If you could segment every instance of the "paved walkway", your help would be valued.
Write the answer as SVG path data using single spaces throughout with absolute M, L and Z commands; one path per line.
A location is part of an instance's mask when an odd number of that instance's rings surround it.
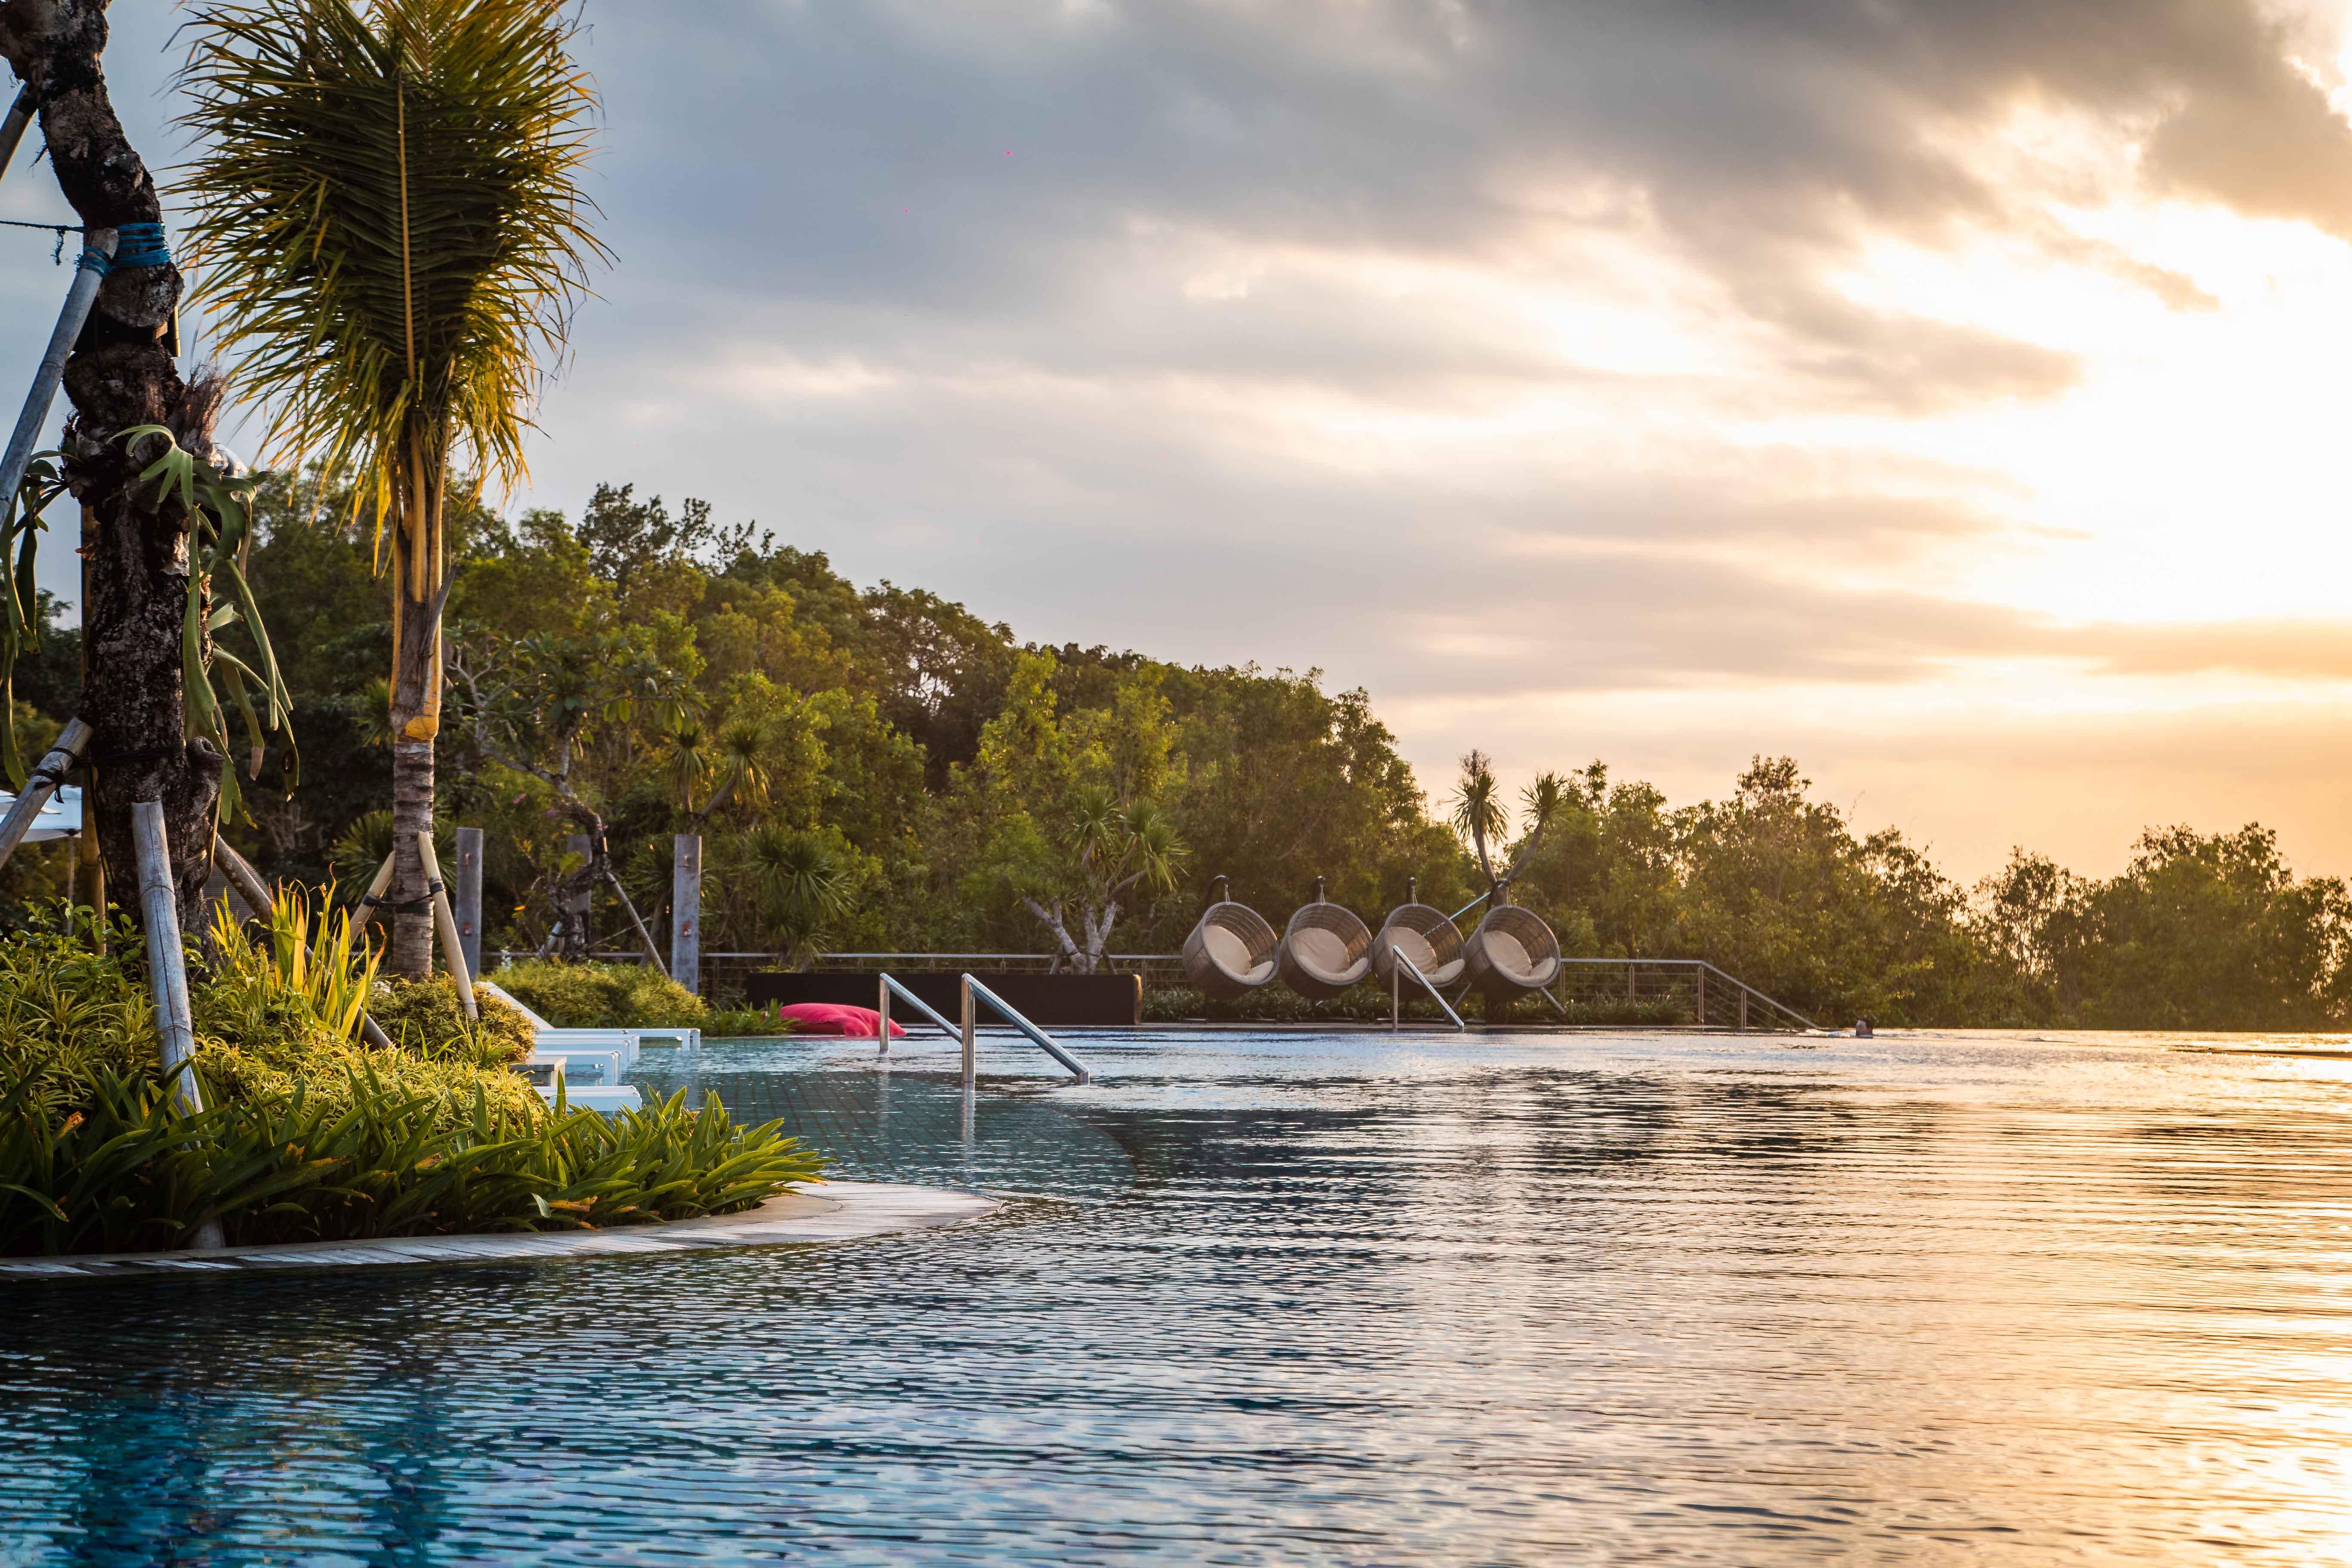
M 226 1248 L 215 1251 L 93 1255 L 0 1260 L 0 1285 L 36 1280 L 176 1277 L 212 1273 L 244 1273 L 650 1254 L 743 1247 L 833 1242 L 965 1223 L 996 1211 L 999 1202 L 978 1194 L 895 1184 L 831 1182 L 806 1193 L 788 1194 L 742 1213 L 667 1224 L 586 1231 L 425 1237 Z

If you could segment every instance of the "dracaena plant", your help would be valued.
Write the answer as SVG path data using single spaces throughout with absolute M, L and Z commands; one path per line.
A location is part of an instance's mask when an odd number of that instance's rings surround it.
M 184 449 L 165 426 L 141 425 L 119 432 L 115 438 L 130 448 L 152 437 L 163 449 L 138 473 L 138 487 L 152 486 L 152 500 L 177 500 L 189 529 L 187 588 L 181 636 L 182 676 L 190 732 L 209 738 L 226 757 L 234 754 L 226 708 L 236 710 L 246 736 L 249 777 L 259 778 L 268 731 L 288 733 L 291 700 L 245 572 L 253 492 L 266 475 L 235 475 Z M 14 663 L 35 646 L 41 632 L 34 581 L 44 510 L 67 489 L 55 451 L 29 462 L 18 493 L 0 514 L 0 561 L 14 561 L 0 589 L 0 703 L 12 698 Z M 26 770 L 11 725 L 0 724 L 0 762 L 14 786 L 23 788 Z M 240 807 L 236 771 L 223 770 L 220 808 L 233 816 Z M 249 646 L 243 655 L 222 645 L 223 632 L 242 625 Z

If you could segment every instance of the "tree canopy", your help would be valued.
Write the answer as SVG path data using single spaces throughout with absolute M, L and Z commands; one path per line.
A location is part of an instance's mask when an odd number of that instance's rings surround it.
M 578 520 L 541 510 L 506 519 L 476 503 L 449 511 L 451 721 L 438 738 L 444 822 L 487 828 L 487 947 L 539 951 L 566 900 L 587 897 L 593 944 L 635 948 L 619 889 L 657 930 L 669 891 L 670 834 L 706 835 L 705 951 L 767 952 L 796 963 L 823 950 L 1044 952 L 1076 968 L 1179 946 L 1217 879 L 1278 922 L 1325 879 L 1329 896 L 1375 921 L 1408 893 L 1452 910 L 1503 882 L 1578 954 L 1704 958 L 1822 1021 L 2126 1027 L 2320 1028 L 2352 1021 L 2352 896 L 2336 879 L 2296 877 L 2268 830 L 2151 829 L 2120 875 L 2084 879 L 2025 851 L 1977 888 L 1958 886 L 1896 830 L 1864 831 L 1816 795 L 1792 759 L 1757 757 L 1721 797 L 1682 805 L 1596 761 L 1510 801 L 1492 780 L 1424 789 L 1361 690 L 1328 691 L 1319 672 L 1180 667 L 1129 650 L 1030 644 L 931 591 L 847 582 L 824 556 L 618 483 L 600 488 Z M 320 881 L 371 865 L 390 837 L 381 809 L 389 764 L 382 689 L 390 617 L 372 564 L 370 509 L 311 476 L 271 479 L 257 494 L 251 578 L 281 645 L 304 756 L 293 794 L 248 790 L 249 819 L 229 827 L 272 872 Z M 26 657 L 22 691 L 54 719 L 74 702 L 73 633 L 51 630 Z M 38 859 L 20 855 L 0 889 L 20 899 L 38 890 Z M 580 835 L 601 834 L 602 855 L 576 856 Z

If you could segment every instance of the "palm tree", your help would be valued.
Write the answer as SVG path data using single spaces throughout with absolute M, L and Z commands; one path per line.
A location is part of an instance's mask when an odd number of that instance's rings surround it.
M 586 225 L 593 207 L 579 188 L 595 91 L 568 54 L 574 29 L 559 0 L 253 0 L 203 7 L 182 81 L 194 101 L 184 122 L 206 141 L 184 184 L 199 263 L 234 378 L 268 410 L 272 445 L 355 475 L 354 505 L 372 508 L 390 585 L 394 650 L 389 693 L 397 901 L 404 908 L 425 893 L 414 835 L 431 826 L 443 683 L 440 622 L 448 584 L 441 528 L 447 492 L 467 471 L 511 484 L 524 474 L 522 445 L 544 365 L 561 353 L 590 261 L 607 256 Z M 431 917 L 419 909 L 395 915 L 389 971 L 416 977 L 431 971 Z

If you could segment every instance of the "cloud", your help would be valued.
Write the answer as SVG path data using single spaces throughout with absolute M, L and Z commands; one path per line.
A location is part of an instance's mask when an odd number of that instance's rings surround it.
M 2050 686 L 2126 709 L 2166 682 L 2334 683 L 2352 669 L 2352 638 L 2322 615 L 2254 612 L 2221 626 L 2128 625 L 2145 517 L 2169 457 L 2117 387 L 2176 411 L 2230 395 L 2265 428 L 2294 387 L 2200 384 L 2193 345 L 2290 309 L 2237 214 L 2352 237 L 2352 134 L 2328 100 L 2333 40 L 2252 0 L 770 0 L 720 7 L 586 3 L 587 58 L 607 104 L 594 190 L 620 261 L 580 318 L 573 364 L 547 401 L 530 500 L 576 507 L 599 479 L 708 498 L 856 574 L 935 587 L 1041 641 L 1114 642 L 1186 660 L 1318 667 L 1371 689 L 1427 767 L 1494 722 L 1533 765 L 1605 731 L 1628 770 L 1791 747 L 1901 773 L 1900 734 L 1965 772 L 1968 733 L 2026 734 L 1999 706 Z M 117 100 L 163 164 L 159 48 L 180 16 L 161 0 L 115 0 Z M 2231 266 L 2111 216 L 2214 207 Z M 35 305 L 62 290 L 41 240 L 21 242 L 0 288 Z M 30 364 L 47 317 L 28 305 L 0 328 L 0 356 Z M 1868 267 L 1895 253 L 1941 258 L 1955 282 Z M 2094 431 L 2063 417 L 2089 390 L 2126 411 Z M 2082 575 L 2023 608 L 2014 577 Z M 0 196 L 20 216 L 37 183 L 21 162 Z M 2219 489 L 2234 497 L 2263 480 L 2252 453 Z M 2034 744 L 2018 741 L 2003 763 L 2032 785 Z M 2301 268 L 2329 289 L 2332 240 Z M 1923 811 L 1962 810 L 1960 795 L 1922 789 Z M 2059 460 L 2091 478 L 2052 500 Z M 2080 793 L 2090 760 L 2046 772 Z M 1990 668 L 2034 672 L 1985 696 Z

